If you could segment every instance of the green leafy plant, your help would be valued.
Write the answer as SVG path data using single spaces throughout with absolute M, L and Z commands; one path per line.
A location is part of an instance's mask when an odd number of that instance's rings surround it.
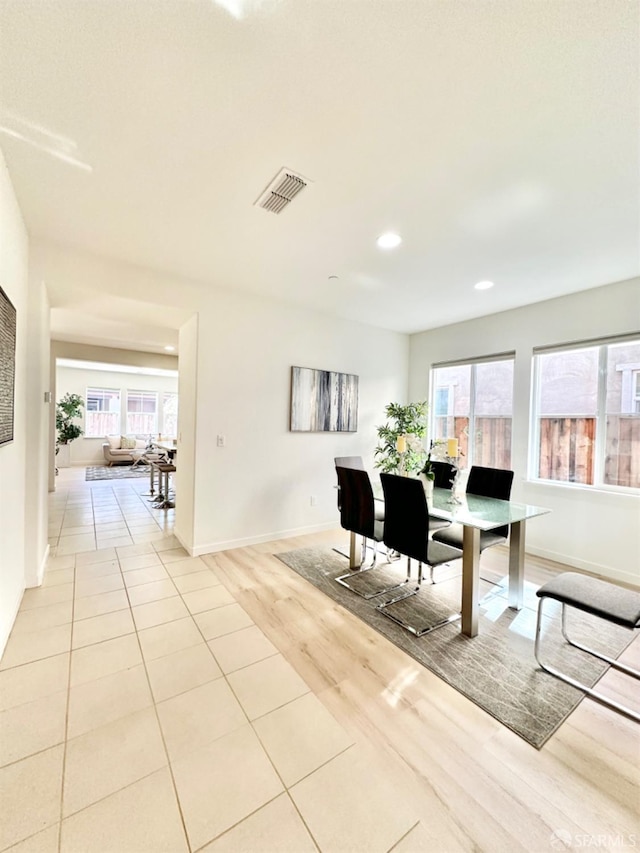
M 404 455 L 404 471 L 408 474 L 418 473 L 423 466 L 427 455 L 424 447 L 423 440 L 427 432 L 427 417 L 428 405 L 426 401 L 404 405 L 393 403 L 388 404 L 384 411 L 388 419 L 386 424 L 376 427 L 379 442 L 375 451 L 376 467 L 387 473 L 397 472 L 400 468 L 401 456 L 397 449 L 397 439 L 402 436 L 406 436 L 406 451 Z
M 56 419 L 57 441 L 57 445 L 65 445 L 83 435 L 83 429 L 77 424 L 73 422 L 75 418 L 81 417 L 85 403 L 81 395 L 66 393 L 58 402 L 56 406 Z
M 446 441 L 439 439 L 437 440 L 432 440 L 425 462 L 424 466 L 421 472 L 423 474 L 429 479 L 433 481 L 435 480 L 435 472 L 432 465 L 432 461 L 440 461 L 444 452 L 444 446 L 446 445 Z

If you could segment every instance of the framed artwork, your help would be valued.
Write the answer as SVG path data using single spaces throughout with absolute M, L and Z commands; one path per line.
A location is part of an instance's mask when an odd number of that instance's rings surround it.
M 333 431 L 356 432 L 358 412 L 358 383 L 359 377 L 356 375 L 292 366 L 290 430 L 314 432 L 323 431 Z
M 0 286 L 0 446 L 12 441 L 14 436 L 14 398 L 15 376 L 16 324 L 16 310 L 2 288 Z

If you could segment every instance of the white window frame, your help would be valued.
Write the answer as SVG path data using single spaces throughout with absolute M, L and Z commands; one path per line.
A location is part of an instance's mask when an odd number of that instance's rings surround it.
M 605 472 L 607 372 L 607 347 L 618 344 L 640 342 L 640 332 L 620 336 L 533 348 L 532 369 L 530 441 L 528 459 L 528 480 L 553 487 L 619 492 L 626 494 L 639 494 L 640 488 L 606 483 L 604 479 Z M 570 481 L 548 479 L 539 477 L 540 427 L 539 402 L 541 377 L 538 356 L 566 351 L 584 350 L 598 348 L 598 383 L 596 413 L 587 417 L 595 417 L 595 429 L 593 471 L 593 483 L 578 483 Z M 626 414 L 636 413 L 630 410 L 625 413 L 625 391 L 623 386 L 622 394 L 621 413 Z M 618 370 L 640 366 L 640 365 L 618 365 Z
M 434 379 L 436 370 L 453 367 L 470 367 L 469 407 L 468 442 L 467 440 L 468 455 L 461 463 L 461 467 L 469 468 L 474 464 L 475 444 L 476 401 L 475 397 L 476 389 L 476 366 L 480 364 L 488 364 L 509 361 L 513 362 L 511 427 L 511 433 L 513 437 L 513 422 L 514 418 L 513 405 L 515 397 L 515 352 L 511 351 L 479 357 L 436 363 L 431 364 L 430 379 L 429 431 L 431 435 L 435 434 L 435 401 L 437 389 L 446 387 L 442 384 L 437 385 Z M 455 417 L 454 410 L 454 393 L 455 383 L 448 383 L 449 392 L 448 397 L 448 417 Z M 509 450 L 509 457 L 513 466 L 513 444 L 511 443 Z
M 154 436 L 158 436 L 159 416 L 159 392 L 143 389 L 126 389 L 125 429 L 126 434 L 148 435 Z M 148 397 L 153 397 L 155 400 L 155 429 L 148 432 L 141 432 L 137 433 L 129 429 L 129 396 L 142 395 Z M 132 415 L 139 414 L 146 414 L 143 412 L 131 412 Z
M 94 413 L 88 409 L 88 404 L 90 392 L 100 392 L 117 396 L 118 404 L 118 408 L 117 412 L 107 412 L 107 414 L 117 414 L 117 423 L 116 430 L 113 434 L 119 434 L 121 429 L 122 407 L 122 398 L 121 389 L 117 388 L 110 388 L 93 385 L 85 387 L 85 399 L 87 403 L 84 414 L 84 434 L 86 438 L 104 438 L 107 433 L 101 432 L 93 434 L 89 432 L 89 428 L 90 415 Z M 97 410 L 100 412 L 103 410 Z

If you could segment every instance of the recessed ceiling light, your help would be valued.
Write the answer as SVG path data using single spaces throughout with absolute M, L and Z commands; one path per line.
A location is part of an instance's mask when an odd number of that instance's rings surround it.
M 485 281 L 480 281 L 473 286 L 477 290 L 486 290 L 491 288 L 495 285 L 492 281 L 484 280 Z
M 402 242 L 402 238 L 398 234 L 391 232 L 387 232 L 378 237 L 376 243 L 379 248 L 384 249 L 392 249 L 397 247 Z
M 165 351 L 171 352 L 175 351 L 175 347 L 170 345 L 163 346 Z

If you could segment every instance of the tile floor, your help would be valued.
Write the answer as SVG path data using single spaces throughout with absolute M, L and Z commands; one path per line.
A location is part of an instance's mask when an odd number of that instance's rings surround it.
M 15 853 L 185 851 L 292 851 L 383 851 L 407 849 L 407 840 L 419 831 L 417 815 L 385 782 L 377 759 L 352 739 L 217 578 L 215 558 L 190 558 L 172 534 L 172 511 L 155 511 L 144 496 L 146 480 L 84 482 L 84 469 L 63 469 L 50 502 L 51 555 L 43 587 L 27 590 L 0 667 L 0 849 Z

